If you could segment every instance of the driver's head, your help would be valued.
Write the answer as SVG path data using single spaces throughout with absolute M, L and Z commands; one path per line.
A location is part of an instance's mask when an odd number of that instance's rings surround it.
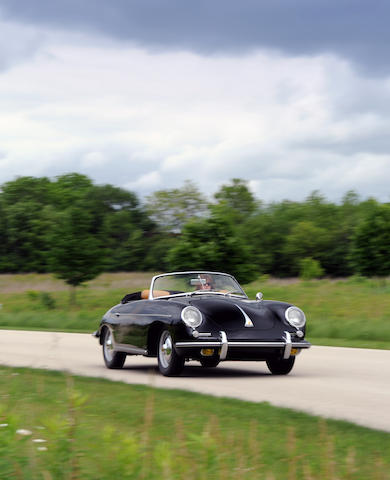
M 213 288 L 212 279 L 210 275 L 206 274 L 203 274 L 199 276 L 200 281 L 199 290 L 210 290 Z

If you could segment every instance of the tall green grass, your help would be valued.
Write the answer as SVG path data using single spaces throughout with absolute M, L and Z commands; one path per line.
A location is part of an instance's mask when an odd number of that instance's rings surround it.
M 68 479 L 178 479 L 285 480 L 385 480 L 390 478 L 390 435 L 343 422 L 326 420 L 285 409 L 276 408 L 264 403 L 258 404 L 179 391 L 170 391 L 93 379 L 73 377 L 58 373 L 23 369 L 0 368 L 0 479 Z
M 307 318 L 307 338 L 315 338 L 320 344 L 322 338 L 326 344 L 375 347 L 390 348 L 390 281 L 385 279 L 370 279 L 359 277 L 355 277 L 339 280 L 323 280 L 297 281 L 286 283 L 265 277 L 247 286 L 245 291 L 253 298 L 257 290 L 262 291 L 265 299 L 283 300 L 296 305 L 303 309 Z

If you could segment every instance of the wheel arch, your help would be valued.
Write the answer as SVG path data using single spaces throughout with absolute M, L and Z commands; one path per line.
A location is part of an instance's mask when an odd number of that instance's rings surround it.
M 106 324 L 102 324 L 99 330 L 99 344 L 102 345 L 103 345 L 104 334 L 106 329 L 110 329 L 110 327 Z

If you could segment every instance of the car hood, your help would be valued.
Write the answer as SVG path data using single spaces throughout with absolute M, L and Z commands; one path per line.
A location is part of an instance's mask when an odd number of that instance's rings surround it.
M 274 328 L 276 323 L 284 322 L 284 311 L 292 305 L 284 302 L 268 301 L 253 301 L 236 297 L 227 297 L 207 295 L 179 298 L 174 301 L 181 304 L 192 305 L 198 308 L 206 318 L 206 321 L 214 324 L 219 328 L 227 331 L 232 330 L 240 329 L 246 326 L 255 330 L 266 330 Z

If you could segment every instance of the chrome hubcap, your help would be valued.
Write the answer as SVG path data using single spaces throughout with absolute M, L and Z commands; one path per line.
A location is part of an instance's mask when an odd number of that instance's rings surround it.
M 169 333 L 168 332 L 164 332 L 160 339 L 159 350 L 160 361 L 163 367 L 166 368 L 169 366 L 171 360 L 172 354 L 172 339 Z
M 104 354 L 107 360 L 108 361 L 112 361 L 113 355 L 114 351 L 113 353 L 112 335 L 110 330 L 107 331 L 109 332 L 105 334 L 104 347 Z

